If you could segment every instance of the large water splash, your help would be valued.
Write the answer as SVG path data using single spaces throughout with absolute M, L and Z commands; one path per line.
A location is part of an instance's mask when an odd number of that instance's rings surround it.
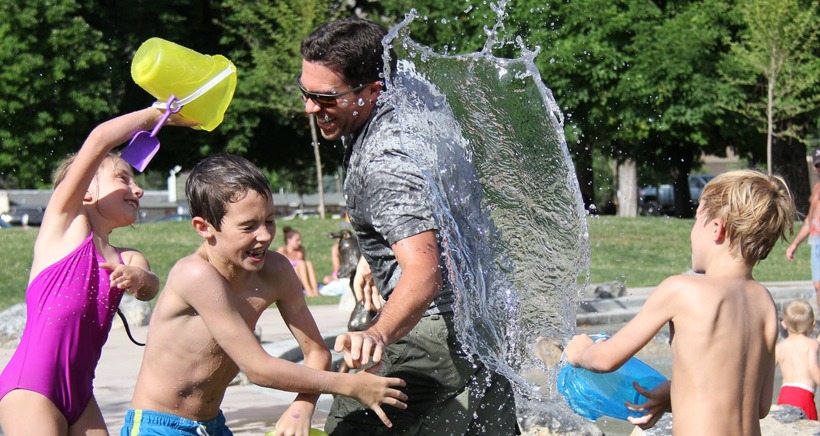
M 387 101 L 396 108 L 401 125 L 402 146 L 417 160 L 432 186 L 438 208 L 437 219 L 450 281 L 456 289 L 456 323 L 461 341 L 487 365 L 511 380 L 518 396 L 530 401 L 551 402 L 555 399 L 555 369 L 535 356 L 539 336 L 560 343 L 574 331 L 576 303 L 581 285 L 580 280 L 588 268 L 589 246 L 585 212 L 575 174 L 563 134 L 563 117 L 549 89 L 543 83 L 534 62 L 537 51 L 529 51 L 518 41 L 522 55 L 514 60 L 494 57 L 491 52 L 498 26 L 488 31 L 488 41 L 482 52 L 460 55 L 441 55 L 411 39 L 408 24 L 416 17 L 413 12 L 387 35 L 384 42 L 395 50 L 398 59 L 396 70 L 388 84 Z

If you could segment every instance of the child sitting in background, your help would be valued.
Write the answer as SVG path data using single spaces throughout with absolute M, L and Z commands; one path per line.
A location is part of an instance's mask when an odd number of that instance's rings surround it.
M 783 383 L 776 403 L 780 405 L 789 405 L 801 408 L 809 420 L 817 420 L 818 416 L 815 404 L 815 391 L 820 382 L 820 363 L 818 363 L 818 354 L 820 350 L 820 342 L 805 335 L 815 324 L 812 306 L 804 299 L 790 301 L 783 309 L 783 319 L 780 324 L 788 331 L 788 337 L 779 343 L 776 350 L 776 363 L 780 366 Z
M 306 260 L 306 250 L 302 244 L 301 233 L 289 226 L 286 226 L 282 229 L 285 245 L 277 249 L 277 252 L 285 256 L 290 262 L 297 276 L 302 284 L 306 296 L 311 297 L 319 296 L 317 278 L 313 264 L 311 261 Z
M 674 409 L 673 428 L 675 434 L 761 435 L 759 419 L 767 416 L 772 403 L 775 363 L 775 348 L 778 332 L 776 307 L 768 290 L 752 277 L 753 267 L 768 255 L 779 239 L 784 238 L 787 229 L 792 230 L 795 211 L 792 196 L 782 178 L 751 170 L 741 170 L 721 174 L 708 183 L 703 191 L 691 234 L 692 268 L 698 275 L 678 275 L 665 279 L 651 294 L 638 314 L 610 339 L 596 342 L 586 335 L 576 335 L 567 346 L 564 353 L 569 363 L 599 372 L 610 372 L 617 369 L 642 348 L 668 323 L 672 356 L 672 378 L 651 391 L 635 386 L 648 400 L 642 405 L 627 404 L 633 410 L 647 410 L 641 418 L 629 418 L 630 422 L 645 428 L 652 427 L 664 413 Z

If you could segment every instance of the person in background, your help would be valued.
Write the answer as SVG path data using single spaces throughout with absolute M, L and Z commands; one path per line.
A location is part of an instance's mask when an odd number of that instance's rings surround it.
M 145 256 L 132 248 L 116 247 L 110 244 L 109 237 L 114 229 L 132 225 L 138 219 L 140 200 L 144 192 L 137 184 L 130 165 L 110 151 L 142 130 L 150 130 L 160 121 L 162 113 L 158 109 L 149 108 L 120 116 L 102 123 L 93 129 L 78 152 L 65 160 L 55 171 L 53 192 L 49 200 L 34 246 L 34 254 L 26 297 L 27 321 L 18 347 L 0 376 L 0 426 L 6 435 L 107 435 L 108 431 L 93 392 L 94 374 L 121 298 L 125 291 L 141 300 L 151 300 L 159 289 L 159 279 L 150 269 Z M 181 118 L 170 116 L 169 124 L 184 123 Z
M 306 297 L 315 297 L 320 295 L 315 270 L 312 262 L 306 259 L 306 250 L 302 244 L 301 233 L 289 226 L 285 226 L 282 230 L 283 232 L 284 246 L 278 248 L 277 252 L 285 256 L 290 262 L 302 284 Z
M 794 240 L 788 247 L 786 253 L 787 260 L 793 260 L 796 251 L 800 244 L 808 237 L 808 241 L 811 251 L 810 261 L 811 263 L 811 279 L 816 295 L 816 301 L 819 309 L 820 307 L 820 182 L 816 182 L 811 192 L 809 213 L 805 218 L 801 228 Z M 820 176 L 820 149 L 816 149 L 813 153 L 813 165 L 816 173 Z
M 777 310 L 771 295 L 765 287 L 753 279 L 753 267 L 766 257 L 787 231 L 792 231 L 795 209 L 790 191 L 782 178 L 751 170 L 723 172 L 704 187 L 691 233 L 692 268 L 697 274 L 678 275 L 667 278 L 651 294 L 637 315 L 609 339 L 595 342 L 587 335 L 574 336 L 563 352 L 569 364 L 598 372 L 615 371 L 650 341 L 664 325 L 669 324 L 672 355 L 672 378 L 649 392 L 636 384 L 635 388 L 649 400 L 644 404 L 627 406 L 648 412 L 640 418 L 629 418 L 630 422 L 645 428 L 652 427 L 665 412 L 673 410 L 673 433 L 688 435 L 715 434 L 738 435 L 761 435 L 760 419 L 768 415 L 772 402 L 775 367 L 775 346 L 778 334 Z
M 330 255 L 332 264 L 332 272 L 330 275 L 324 276 L 322 281 L 326 285 L 338 279 L 339 268 L 341 263 L 340 261 L 339 246 L 337 242 L 331 246 L 331 251 Z
M 807 332 L 811 330 L 815 322 L 813 310 L 807 300 L 799 299 L 789 302 L 783 309 L 781 326 L 788 331 L 788 336 L 777 345 L 776 352 L 776 363 L 780 366 L 782 378 L 782 384 L 778 398 L 777 404 L 794 406 L 802 409 L 809 420 L 817 420 L 818 416 L 815 404 L 815 392 L 820 383 L 820 365 L 818 361 L 820 350 L 820 344 L 817 340 L 807 337 Z

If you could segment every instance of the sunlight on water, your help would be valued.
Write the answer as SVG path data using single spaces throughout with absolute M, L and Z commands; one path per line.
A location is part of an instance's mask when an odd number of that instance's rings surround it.
M 561 344 L 574 332 L 575 306 L 589 261 L 589 240 L 579 187 L 563 134 L 563 118 L 551 93 L 544 85 L 533 61 L 538 52 L 527 50 L 519 40 L 520 58 L 504 59 L 491 55 L 495 32 L 488 30 L 488 43 L 482 52 L 459 55 L 440 55 L 410 39 L 409 24 L 415 17 L 412 12 L 404 22 L 390 31 L 385 40 L 395 49 L 398 59 L 395 75 L 388 82 L 387 101 L 396 108 L 401 125 L 402 147 L 418 161 L 433 187 L 448 278 L 456 290 L 456 322 L 462 341 L 480 360 L 512 381 L 518 397 L 552 408 L 562 407 L 563 401 L 554 390 L 556 368 L 549 368 L 533 354 L 537 337 L 545 337 Z

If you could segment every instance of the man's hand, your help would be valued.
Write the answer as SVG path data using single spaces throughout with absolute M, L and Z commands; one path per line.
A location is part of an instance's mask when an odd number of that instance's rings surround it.
M 344 366 L 349 369 L 354 369 L 361 368 L 369 363 L 371 354 L 373 363 L 380 363 L 386 344 L 384 339 L 370 330 L 360 332 L 349 332 L 339 335 L 336 340 L 334 348 L 336 352 L 344 352 Z
M 645 430 L 654 426 L 664 413 L 670 410 L 671 402 L 670 398 L 671 390 L 671 381 L 666 381 L 656 386 L 652 391 L 648 391 L 642 387 L 636 382 L 632 384 L 638 392 L 647 398 L 646 402 L 640 405 L 629 403 L 625 403 L 630 410 L 639 411 L 646 411 L 646 414 L 638 418 L 628 417 L 628 420 L 631 424 L 636 425 Z
M 357 301 L 364 303 L 364 306 L 367 311 L 378 311 L 383 307 L 384 301 L 381 297 L 373 279 L 371 270 L 369 265 L 363 256 L 359 258 L 353 282 L 353 291 Z

